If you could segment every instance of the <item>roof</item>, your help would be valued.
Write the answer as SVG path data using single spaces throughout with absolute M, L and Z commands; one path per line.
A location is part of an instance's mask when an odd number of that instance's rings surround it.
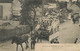
M 0 3 L 12 3 L 13 0 L 0 0 Z

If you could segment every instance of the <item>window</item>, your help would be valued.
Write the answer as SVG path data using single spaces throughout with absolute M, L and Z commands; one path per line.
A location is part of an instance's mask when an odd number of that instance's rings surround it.
M 2 19 L 3 15 L 3 7 L 4 6 L 0 5 L 0 19 Z

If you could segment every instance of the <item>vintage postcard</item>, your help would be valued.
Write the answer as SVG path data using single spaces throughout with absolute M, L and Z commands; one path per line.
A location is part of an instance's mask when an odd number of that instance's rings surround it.
M 80 40 L 80 0 L 0 0 L 0 51 L 79 51 L 80 45 L 79 46 Z

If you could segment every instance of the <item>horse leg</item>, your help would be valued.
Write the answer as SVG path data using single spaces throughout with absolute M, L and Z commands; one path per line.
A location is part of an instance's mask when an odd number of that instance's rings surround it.
M 39 42 L 39 38 L 37 38 L 37 42 Z
M 31 49 L 33 49 L 33 42 L 31 42 Z
M 22 45 L 23 44 L 20 44 L 22 49 L 22 51 L 24 51 L 24 49 Z
M 17 43 L 16 51 L 18 51 L 18 45 Z
M 28 44 L 27 43 L 29 42 L 25 42 L 26 46 L 25 50 L 26 49 L 29 48 Z
M 40 38 L 40 42 L 42 42 L 42 38 Z
M 28 43 L 29 45 L 28 39 L 26 42 L 27 47 L 29 48 Z
M 33 43 L 33 50 L 35 47 L 35 43 Z
M 75 20 L 73 20 L 74 25 L 75 24 Z

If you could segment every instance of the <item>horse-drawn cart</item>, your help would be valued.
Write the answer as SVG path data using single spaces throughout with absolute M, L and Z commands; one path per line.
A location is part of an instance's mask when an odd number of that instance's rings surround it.
M 40 34 L 42 39 L 47 40 L 49 40 L 49 36 L 50 34 L 48 30 L 41 30 L 41 34 Z

